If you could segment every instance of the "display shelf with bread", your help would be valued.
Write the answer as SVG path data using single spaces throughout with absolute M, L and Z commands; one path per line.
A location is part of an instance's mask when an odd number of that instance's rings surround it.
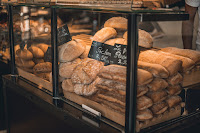
M 19 77 L 22 77 L 37 85 L 39 89 L 45 89 L 54 94 L 52 98 L 55 102 L 56 108 L 58 101 L 94 117 L 101 123 L 109 124 L 111 128 L 115 128 L 127 132 L 141 132 L 145 130 L 155 128 L 159 129 L 159 125 L 174 120 L 180 123 L 180 117 L 184 117 L 186 111 L 185 104 L 184 89 L 200 85 L 199 70 L 200 53 L 197 51 L 166 46 L 163 48 L 154 45 L 155 38 L 149 31 L 139 26 L 139 21 L 146 21 L 151 16 L 155 16 L 148 21 L 155 20 L 166 21 L 165 14 L 178 15 L 182 16 L 168 20 L 184 20 L 188 18 L 188 15 L 184 13 L 164 12 L 155 11 L 155 13 L 138 10 L 124 11 L 123 13 L 115 12 L 107 12 L 108 10 L 93 9 L 94 14 L 91 20 L 86 14 L 92 10 L 87 10 L 81 11 L 82 8 L 78 8 L 81 13 L 75 13 L 64 21 L 65 25 L 61 25 L 57 30 L 55 8 L 60 12 L 65 10 L 66 14 L 72 10 L 64 9 L 70 7 L 59 5 L 52 5 L 52 12 L 51 29 L 51 45 L 42 43 L 28 43 L 23 46 L 15 45 L 15 61 L 17 68 Z M 66 111 L 66 109 L 61 105 L 60 110 Z M 77 20 L 81 21 L 84 20 L 84 23 L 79 22 L 77 25 Z M 170 123 L 165 126 L 170 129 Z M 155 18 L 158 16 L 164 15 L 161 18 Z M 87 32 L 81 29 L 87 29 Z M 65 40 L 60 38 L 64 36 Z M 83 16 L 83 19 L 79 19 Z

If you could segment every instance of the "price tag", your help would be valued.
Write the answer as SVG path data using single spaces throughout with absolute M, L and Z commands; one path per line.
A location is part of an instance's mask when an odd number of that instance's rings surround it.
M 69 32 L 67 24 L 65 24 L 65 25 L 59 28 L 58 29 L 58 46 L 63 45 L 61 44 L 67 43 L 67 42 L 72 40 Z
M 91 58 L 104 62 L 105 62 L 105 65 L 115 64 L 125 66 L 127 65 L 127 45 L 116 44 L 113 46 L 98 42 L 94 41 L 93 41 L 88 57 Z

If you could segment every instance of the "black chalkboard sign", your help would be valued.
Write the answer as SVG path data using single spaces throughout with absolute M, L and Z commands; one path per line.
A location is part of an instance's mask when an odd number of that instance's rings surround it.
M 105 65 L 115 64 L 125 66 L 127 65 L 127 45 L 116 44 L 113 46 L 98 42 L 94 41 L 93 41 L 90 51 L 88 55 L 89 58 L 92 58 L 100 61 L 105 62 Z
M 57 32 L 58 36 L 57 35 L 58 39 L 57 41 L 58 41 L 57 44 L 58 42 L 58 46 L 59 46 L 69 41 L 71 41 L 71 37 L 69 32 L 67 24 L 65 24 L 65 25 L 59 28 L 58 28 Z

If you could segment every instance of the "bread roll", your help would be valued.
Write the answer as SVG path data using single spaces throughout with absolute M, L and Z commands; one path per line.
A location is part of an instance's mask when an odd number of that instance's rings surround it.
M 170 85 L 177 85 L 183 81 L 183 76 L 179 73 L 177 73 L 177 74 L 168 78 L 167 80 Z
M 90 84 L 95 78 L 96 80 L 97 74 L 98 74 L 100 70 L 103 66 L 104 65 L 103 62 L 98 61 L 93 59 L 87 58 L 82 60 L 81 64 L 78 65 L 75 69 L 71 77 L 73 83 L 76 84 L 74 83 L 83 84 Z
M 36 46 L 41 49 L 45 54 L 47 50 L 49 46 L 49 45 L 42 43 L 38 44 Z
M 17 57 L 15 61 L 17 66 L 29 69 L 32 69 L 35 65 L 35 63 L 31 60 L 25 60 L 18 58 Z
M 98 78 L 96 78 L 92 83 L 88 85 L 84 84 L 75 84 L 74 87 L 74 92 L 79 95 L 88 96 L 90 96 L 97 92 L 96 84 L 97 84 L 100 79 Z
M 192 59 L 195 63 L 200 62 L 200 52 L 198 51 L 187 49 L 182 49 L 174 47 L 169 47 L 161 49 L 162 51 L 177 55 L 183 56 L 188 58 Z
M 137 101 L 137 110 L 143 110 L 148 108 L 152 106 L 153 104 L 152 100 L 149 98 L 145 96 L 142 96 L 138 98 Z
M 138 86 L 146 85 L 146 84 L 150 83 L 153 79 L 153 78 L 152 74 L 145 70 L 139 69 L 138 68 L 137 75 L 137 82 Z
M 143 69 L 147 71 L 148 71 L 153 74 L 154 77 L 161 78 L 168 78 L 169 74 L 169 73 L 162 65 L 158 64 L 149 63 L 141 61 L 138 61 L 138 68 Z
M 100 77 L 108 79 L 113 80 L 120 82 L 124 84 L 126 84 L 126 68 L 125 66 L 115 65 L 107 65 L 109 66 L 104 66 L 100 71 L 98 75 Z
M 165 55 L 170 56 L 182 61 L 182 71 L 185 72 L 189 71 L 190 70 L 195 66 L 195 62 L 189 58 L 177 55 L 165 52 L 161 51 L 158 51 L 158 53 Z
M 143 121 L 148 120 L 153 118 L 153 114 L 152 113 L 149 109 L 144 109 L 146 110 L 137 111 L 136 119 L 140 121 Z
M 150 83 L 147 85 L 150 91 L 156 91 L 164 89 L 168 86 L 168 83 L 163 79 L 158 78 L 154 78 L 154 80 Z
M 164 113 L 168 108 L 168 104 L 167 103 L 163 101 L 163 102 L 158 103 L 153 105 L 151 108 L 151 110 L 153 113 L 154 114 L 158 115 Z
M 121 38 L 114 38 L 116 39 L 111 39 L 105 42 L 105 44 L 107 44 L 113 46 L 116 44 L 118 44 L 127 45 L 127 41 L 125 39 Z
M 62 62 L 67 62 L 72 61 L 80 56 L 85 50 L 86 45 L 82 40 L 78 39 L 75 39 L 62 45 L 60 49 L 59 50 L 59 61 Z
M 37 74 L 38 73 L 34 74 L 39 77 L 48 81 L 49 81 L 50 77 L 49 78 L 50 74 L 51 73 L 39 73 Z
M 166 99 L 168 94 L 167 93 L 165 90 L 159 90 L 161 91 L 149 92 L 146 94 L 149 98 L 151 98 L 154 103 L 162 102 L 162 101 Z
M 77 65 L 81 63 L 81 59 L 79 58 L 78 58 L 73 61 L 72 62 L 60 63 L 59 68 L 59 75 L 64 78 L 71 78 L 72 75 L 74 70 L 75 69 Z
M 116 36 L 117 34 L 116 30 L 114 28 L 108 27 L 104 27 L 106 28 L 103 28 L 97 32 L 96 33 L 93 37 L 93 39 L 91 40 L 103 43 L 107 40 Z
M 166 101 L 169 107 L 170 108 L 171 108 L 181 103 L 182 102 L 182 98 L 179 96 L 176 95 L 174 96 L 169 97 Z
M 35 46 L 32 46 L 27 49 L 32 53 L 34 58 L 44 58 L 44 52 L 39 48 Z
M 88 58 L 88 56 L 91 46 L 90 45 L 86 45 L 85 51 L 80 55 L 80 57 L 81 59 Z
M 142 96 L 148 92 L 148 90 L 149 90 L 147 86 L 138 86 L 137 89 L 137 97 L 138 97 Z
M 36 65 L 35 65 L 33 69 L 34 73 L 47 73 L 52 71 L 52 64 L 49 62 L 43 62 L 45 63 L 40 63 Z
M 120 17 L 113 17 L 109 19 L 105 22 L 104 27 L 110 27 L 120 30 L 127 30 L 127 28 L 128 20 L 126 18 Z
M 177 58 L 172 57 L 157 53 L 156 51 L 150 50 L 146 50 L 148 51 L 141 52 L 139 55 L 139 61 L 143 61 L 145 62 L 159 64 L 166 68 L 168 71 L 170 76 L 177 74 L 177 72 L 181 70 L 182 65 L 182 61 L 175 59 Z
M 33 58 L 33 54 L 28 50 L 24 49 L 23 50 L 19 49 L 16 51 L 16 56 L 24 60 L 31 60 Z
M 176 95 L 180 94 L 181 90 L 182 92 L 182 87 L 179 85 L 171 86 L 171 85 L 166 88 L 166 89 L 169 95 Z
M 69 92 L 74 92 L 74 85 L 71 80 L 72 79 L 65 79 L 62 83 L 62 89 Z
M 35 64 L 42 63 L 44 62 L 44 59 L 33 58 L 33 60 Z

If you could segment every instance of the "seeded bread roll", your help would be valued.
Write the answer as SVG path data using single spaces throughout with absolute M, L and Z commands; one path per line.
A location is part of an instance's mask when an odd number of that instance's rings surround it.
M 174 47 L 169 47 L 161 49 L 163 52 L 167 52 L 173 54 L 186 57 L 191 59 L 196 63 L 200 62 L 200 52 L 198 51 L 187 49 L 182 49 Z
M 49 46 L 49 45 L 42 43 L 38 44 L 36 46 L 41 49 L 45 54 L 47 50 Z
M 145 62 L 159 64 L 166 68 L 166 70 L 168 70 L 170 76 L 174 75 L 178 73 L 178 71 L 180 71 L 182 67 L 182 61 L 175 59 L 177 58 L 172 57 L 157 53 L 156 51 L 150 50 L 146 50 L 148 51 L 141 52 L 139 55 L 139 61 L 143 61 Z
M 128 20 L 126 18 L 120 17 L 113 17 L 109 19 L 105 22 L 104 27 L 110 27 L 114 28 L 118 30 L 127 30 L 127 28 Z
M 137 111 L 136 119 L 140 121 L 143 121 L 148 120 L 153 118 L 153 114 L 152 113 L 149 109 L 144 109 L 146 110 Z
M 71 78 L 72 75 L 74 70 L 75 69 L 77 65 L 81 63 L 81 59 L 79 58 L 78 58 L 73 61 L 72 62 L 60 63 L 59 68 L 59 75 L 64 78 Z
M 147 85 L 150 91 L 156 91 L 164 89 L 168 86 L 168 83 L 163 79 L 158 78 L 154 78 L 154 80 L 150 83 Z
M 72 79 L 65 79 L 62 83 L 62 89 L 69 92 L 74 92 L 74 85 L 71 80 Z
M 181 97 L 176 95 L 177 96 L 172 96 L 167 99 L 166 101 L 169 107 L 170 108 L 171 108 L 181 103 L 182 102 L 182 98 Z
M 23 50 L 19 49 L 16 51 L 16 56 L 24 60 L 31 60 L 33 58 L 33 54 L 28 50 L 24 49 Z
M 142 96 L 138 98 L 137 101 L 137 110 L 143 110 L 148 108 L 152 106 L 153 104 L 152 100 L 149 98 L 145 96 Z
M 153 74 L 154 77 L 161 78 L 168 78 L 169 74 L 169 73 L 162 65 L 158 64 L 149 63 L 141 61 L 138 61 L 138 68 L 143 69 L 147 71 L 148 71 Z
M 180 84 L 183 80 L 183 76 L 179 73 L 177 73 L 177 74 L 168 78 L 167 80 L 170 85 L 176 85 Z
M 164 90 L 159 90 L 161 91 L 149 92 L 146 94 L 149 98 L 151 98 L 154 103 L 162 102 L 162 101 L 166 99 L 168 95 L 166 91 Z
M 156 115 L 164 113 L 168 108 L 168 104 L 167 103 L 163 101 L 164 102 L 162 102 L 155 104 L 151 107 L 151 112 L 152 110 L 153 114 L 157 114 Z
M 104 43 L 112 46 L 113 46 L 117 43 L 118 44 L 127 45 L 127 41 L 125 39 L 121 38 L 117 38 L 113 39 L 110 39 Z
M 139 69 L 138 68 L 137 75 L 137 82 L 138 86 L 146 85 L 146 84 L 150 83 L 153 79 L 153 77 L 151 73 L 145 70 Z
M 33 71 L 35 73 L 47 73 L 52 71 L 52 64 L 49 62 L 43 62 L 45 63 L 40 63 L 34 66 Z
M 96 33 L 93 37 L 93 39 L 91 40 L 103 43 L 107 40 L 116 36 L 117 34 L 116 30 L 114 28 L 108 27 L 104 27 L 106 28 L 103 28 L 97 32 Z
M 44 58 L 44 52 L 39 48 L 35 46 L 32 46 L 27 49 L 32 53 L 34 58 Z
M 147 86 L 138 86 L 137 89 L 137 97 L 138 97 L 142 96 L 148 92 L 148 90 L 149 90 Z
M 84 84 L 75 84 L 74 87 L 74 92 L 79 95 L 88 96 L 90 96 L 97 92 L 96 84 L 98 83 L 100 79 L 97 77 L 92 83 L 88 85 Z
M 182 71 L 185 72 L 189 71 L 190 70 L 195 66 L 195 62 L 189 58 L 177 55 L 165 52 L 161 51 L 158 51 L 158 53 L 165 55 L 170 56 L 182 61 Z
M 62 45 L 59 49 L 59 61 L 62 62 L 68 62 L 72 61 L 80 56 L 85 50 L 86 45 L 82 40 L 78 39 L 75 39 Z
M 176 95 L 180 94 L 181 90 L 182 92 L 182 87 L 179 85 L 171 86 L 171 85 L 166 88 L 166 89 L 169 95 Z

